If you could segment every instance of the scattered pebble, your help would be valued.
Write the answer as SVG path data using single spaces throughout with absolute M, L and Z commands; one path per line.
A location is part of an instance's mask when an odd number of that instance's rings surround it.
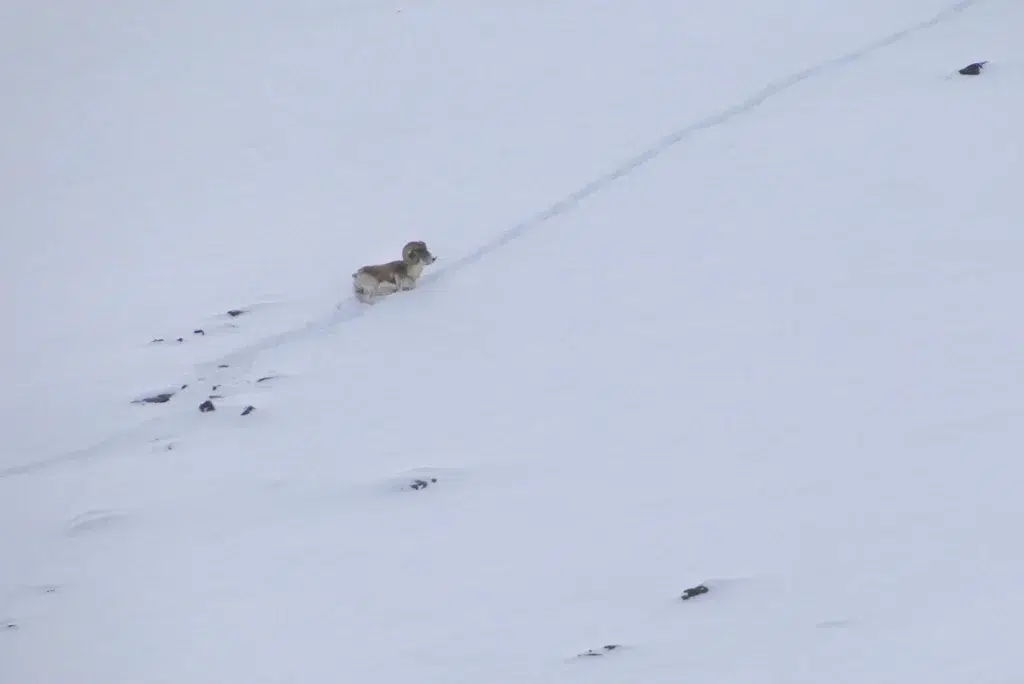
M 241 414 L 243 416 L 249 415 L 251 413 L 255 410 L 255 407 L 251 405 L 247 405 L 244 409 Z
M 174 392 L 166 392 L 132 401 L 132 403 L 139 404 L 157 404 L 166 403 L 174 396 Z
M 199 405 L 199 410 L 202 412 L 211 412 L 216 410 L 215 406 L 211 400 L 207 400 Z
M 681 596 L 682 600 L 688 600 L 698 596 L 709 592 L 709 588 L 704 585 L 696 585 L 698 586 L 686 589 Z
M 963 75 L 979 75 L 987 61 L 973 63 L 959 70 L 959 73 Z

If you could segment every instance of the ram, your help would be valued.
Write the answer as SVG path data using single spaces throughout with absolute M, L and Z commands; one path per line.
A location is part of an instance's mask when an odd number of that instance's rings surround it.
M 414 289 L 415 288 L 425 266 L 433 263 L 436 259 L 430 252 L 423 241 L 412 241 L 403 246 L 402 259 L 382 264 L 363 266 L 353 274 L 353 287 L 357 300 L 373 305 L 380 298 L 398 291 Z

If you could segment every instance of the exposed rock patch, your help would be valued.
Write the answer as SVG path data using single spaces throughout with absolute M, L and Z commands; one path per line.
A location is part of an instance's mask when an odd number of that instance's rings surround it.
M 958 71 L 962 75 L 979 75 L 987 62 L 986 60 L 968 65 Z
M 159 404 L 166 403 L 174 396 L 174 392 L 163 392 L 131 401 L 134 404 Z
M 698 585 L 694 587 L 686 589 L 681 596 L 682 600 L 689 600 L 697 596 L 708 593 L 709 589 L 704 585 Z

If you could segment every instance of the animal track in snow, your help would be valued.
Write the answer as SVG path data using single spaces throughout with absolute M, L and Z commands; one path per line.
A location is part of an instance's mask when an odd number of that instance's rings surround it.
M 77 536 L 81 534 L 94 532 L 119 524 L 128 516 L 127 512 L 115 510 L 97 509 L 82 513 L 72 518 L 67 527 L 67 535 L 72 536 Z

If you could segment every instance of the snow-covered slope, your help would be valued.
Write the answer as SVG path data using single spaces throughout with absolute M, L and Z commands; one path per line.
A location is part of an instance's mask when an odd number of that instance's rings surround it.
M 0 683 L 437 682 L 1014 682 L 1024 676 L 1014 619 L 1023 606 L 1018 453 L 1024 441 L 1019 311 L 1024 119 L 1024 6 L 1012 0 L 836 2 L 432 2 L 111 3 L 58 6 L 14 1 L 0 10 L 3 112 L 4 387 L 0 501 Z M 349 297 L 350 275 L 359 265 L 392 259 L 406 239 L 424 239 L 439 258 L 420 288 L 367 309 Z M 703 581 L 710 593 L 683 603 L 680 592 Z M 955 73 L 977 59 L 989 62 L 977 78 Z M 132 399 L 173 391 L 165 404 L 131 404 Z M 196 408 L 213 393 L 216 412 Z

